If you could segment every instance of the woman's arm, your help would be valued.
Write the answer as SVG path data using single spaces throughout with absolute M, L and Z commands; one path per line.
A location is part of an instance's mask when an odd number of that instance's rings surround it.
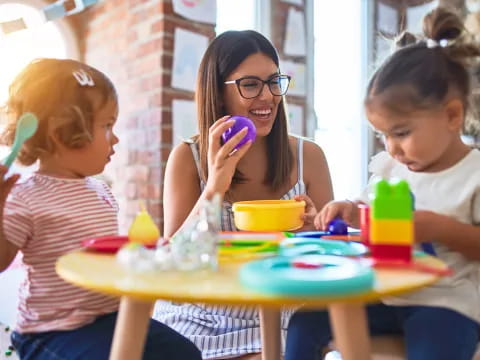
M 182 143 L 175 148 L 170 155 L 167 162 L 164 180 L 163 198 L 164 218 L 164 237 L 170 238 L 190 219 L 197 214 L 200 206 L 206 200 L 211 200 L 214 194 L 218 193 L 222 200 L 229 188 L 238 162 L 251 146 L 251 140 L 234 152 L 234 148 L 248 132 L 246 128 L 240 131 L 222 146 L 220 142 L 221 133 L 233 125 L 234 121 L 230 121 L 227 116 L 215 122 L 209 130 L 208 169 L 208 177 L 204 191 L 200 190 L 200 180 L 191 149 L 188 144 Z
M 303 173 L 307 194 L 310 198 L 315 206 L 316 210 L 320 211 L 327 203 L 333 199 L 333 191 L 331 178 L 326 158 L 321 148 L 313 142 L 309 141 L 304 141 L 303 152 Z M 307 225 L 313 230 L 314 228 L 313 223 Z
M 199 177 L 194 160 L 192 152 L 188 144 L 182 143 L 174 148 L 169 156 L 166 166 L 164 181 L 163 197 L 164 219 L 164 229 L 163 236 L 169 238 L 177 232 L 186 220 L 194 213 L 197 202 L 211 198 L 212 194 L 205 192 L 201 194 Z
M 303 153 L 304 165 L 303 164 L 304 180 L 307 191 L 307 195 L 311 198 L 315 205 L 317 210 L 321 210 L 329 201 L 333 200 L 333 191 L 331 178 L 326 158 L 322 149 L 316 144 L 310 141 L 305 141 Z

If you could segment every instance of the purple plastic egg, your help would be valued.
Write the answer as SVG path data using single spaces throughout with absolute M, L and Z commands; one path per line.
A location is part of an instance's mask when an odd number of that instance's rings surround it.
M 249 140 L 253 143 L 256 138 L 256 129 L 254 124 L 249 118 L 242 116 L 235 115 L 230 117 L 230 119 L 234 119 L 235 123 L 228 129 L 222 134 L 222 139 L 223 143 L 227 142 L 228 140 L 245 127 L 248 127 L 247 133 L 244 137 L 235 147 L 235 150 L 239 148 Z
M 336 218 L 335 217 L 328 225 L 328 229 L 327 227 L 328 232 L 332 235 L 347 235 L 348 233 L 348 225 L 342 219 Z

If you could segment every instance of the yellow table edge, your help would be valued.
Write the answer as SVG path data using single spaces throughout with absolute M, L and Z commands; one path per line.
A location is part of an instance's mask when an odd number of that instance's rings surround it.
M 302 305 L 306 307 L 322 307 L 332 303 L 364 303 L 377 302 L 380 298 L 410 292 L 432 284 L 441 279 L 438 275 L 422 273 L 406 269 L 386 269 L 375 270 L 378 276 L 390 276 L 397 279 L 418 274 L 413 279 L 422 278 L 416 284 L 408 281 L 387 291 L 381 291 L 377 288 L 364 293 L 327 297 L 296 297 L 260 294 L 242 288 L 236 275 L 236 270 L 240 264 L 221 264 L 219 273 L 212 273 L 209 281 L 208 276 L 198 279 L 195 273 L 190 274 L 175 272 L 158 272 L 154 274 L 132 274 L 122 269 L 116 261 L 114 256 L 89 252 L 80 250 L 72 252 L 60 257 L 56 265 L 56 271 L 61 278 L 79 287 L 114 296 L 127 296 L 138 299 L 149 301 L 161 299 L 183 302 L 197 302 L 214 304 L 237 305 L 257 305 L 277 307 L 293 305 Z M 179 280 L 175 278 L 181 277 L 195 287 L 203 281 L 213 292 L 204 291 L 204 293 L 180 292 L 173 291 L 176 283 L 172 283 L 173 289 L 163 284 L 164 288 L 159 290 L 157 281 L 169 280 L 172 274 L 178 285 Z M 435 267 L 445 268 L 445 264 L 435 257 L 427 256 L 419 260 Z M 230 294 L 215 290 L 215 286 L 220 287 L 222 282 L 226 285 L 233 286 L 234 291 Z M 153 275 L 155 285 L 148 289 L 139 286 L 135 286 L 135 282 L 151 283 Z M 128 286 L 119 286 L 121 282 L 130 284 Z M 181 285 L 189 285 L 185 283 Z

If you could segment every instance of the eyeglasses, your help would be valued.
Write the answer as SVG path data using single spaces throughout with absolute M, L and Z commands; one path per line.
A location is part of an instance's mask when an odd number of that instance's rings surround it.
M 277 96 L 281 96 L 285 95 L 288 89 L 291 77 L 288 75 L 279 74 L 272 77 L 267 80 L 263 80 L 257 77 L 253 76 L 248 76 L 235 80 L 227 81 L 223 84 L 236 84 L 239 92 L 242 97 L 246 99 L 254 98 L 260 95 L 263 90 L 264 85 L 267 84 L 270 91 L 272 95 Z

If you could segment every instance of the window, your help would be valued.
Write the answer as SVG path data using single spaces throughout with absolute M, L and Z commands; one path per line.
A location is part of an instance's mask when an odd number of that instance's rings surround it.
M 240 1 L 236 0 L 217 0 L 217 16 L 216 33 L 217 35 L 228 30 L 245 30 L 250 29 L 259 30 L 259 21 L 257 20 L 259 12 L 257 11 L 257 7 L 261 5 L 257 2 L 260 0 L 244 0 Z
M 343 1 L 314 1 L 314 68 L 315 72 L 314 89 L 314 106 L 317 118 L 317 129 L 315 133 L 315 141 L 323 148 L 328 161 L 334 187 L 335 199 L 350 198 L 358 196 L 365 185 L 367 177 L 366 171 L 368 154 L 367 128 L 362 107 L 363 90 L 366 76 L 364 72 L 367 55 L 365 42 L 366 22 L 366 1 L 347 1 L 348 5 Z M 348 11 L 344 11 L 346 6 L 350 7 Z
M 0 104 L 4 104 L 7 98 L 9 85 L 17 74 L 33 59 L 41 57 L 64 58 L 78 58 L 78 51 L 73 33 L 66 22 L 61 20 L 49 22 L 45 22 L 41 9 L 48 4 L 38 0 L 19 0 L 0 3 L 0 23 L 22 18 L 27 28 L 4 35 L 0 30 Z M 4 158 L 8 152 L 8 148 L 2 147 L 0 151 L 0 159 Z M 28 169 L 16 167 L 15 172 L 28 173 Z
M 4 35 L 0 32 L 0 104 L 6 100 L 8 86 L 18 72 L 32 60 L 39 57 L 74 58 L 78 57 L 73 34 L 70 30 L 66 23 L 61 21 L 49 22 L 44 22 L 42 13 L 40 10 L 47 4 L 40 1 L 13 1 L 0 4 L 0 22 L 12 21 L 16 19 L 23 18 L 26 25 L 27 29 L 14 32 Z

